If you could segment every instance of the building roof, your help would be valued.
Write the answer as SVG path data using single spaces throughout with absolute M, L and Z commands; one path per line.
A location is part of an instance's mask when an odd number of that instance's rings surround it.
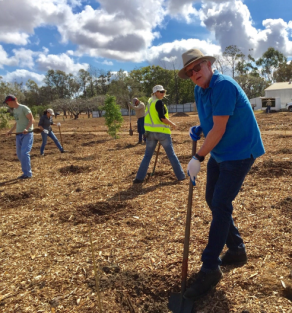
M 273 84 L 264 90 L 279 90 L 288 89 L 292 89 L 292 83 L 289 84 L 289 82 L 278 82 Z

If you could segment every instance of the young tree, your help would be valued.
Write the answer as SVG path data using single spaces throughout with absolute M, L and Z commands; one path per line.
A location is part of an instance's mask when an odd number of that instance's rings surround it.
M 122 118 L 120 107 L 116 104 L 116 100 L 114 96 L 107 95 L 105 102 L 104 111 L 105 109 L 105 123 L 107 126 L 109 135 L 110 135 L 116 139 L 117 138 L 118 138 L 117 134 L 121 126 L 123 121 L 123 116 Z

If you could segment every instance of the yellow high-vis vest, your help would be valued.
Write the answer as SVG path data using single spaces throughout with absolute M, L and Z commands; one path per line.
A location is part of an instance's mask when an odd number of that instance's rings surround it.
M 159 118 L 159 116 L 155 106 L 158 99 L 153 100 L 153 98 L 150 98 L 146 106 L 145 110 L 145 114 L 144 125 L 145 131 L 156 132 L 168 134 L 171 134 L 170 126 L 162 122 Z M 165 117 L 168 118 L 168 111 L 166 105 L 164 105 L 165 111 L 166 109 Z

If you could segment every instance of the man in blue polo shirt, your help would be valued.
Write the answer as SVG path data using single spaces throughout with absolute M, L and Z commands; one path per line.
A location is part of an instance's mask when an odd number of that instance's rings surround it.
M 188 173 L 194 185 L 198 173 L 200 169 L 200 162 L 204 162 L 204 157 L 210 153 L 210 157 L 207 166 L 206 201 L 212 212 L 212 220 L 209 232 L 208 244 L 204 250 L 201 259 L 203 264 L 193 284 L 186 291 L 183 297 L 195 300 L 205 294 L 221 280 L 222 274 L 220 266 L 230 264 L 239 265 L 248 262 L 244 244 L 238 230 L 234 224 L 232 217 L 233 208 L 232 203 L 239 191 L 245 178 L 256 158 L 264 154 L 265 152 L 259 129 L 248 98 L 237 82 L 230 77 L 221 74 L 217 71 L 213 72 L 212 68 L 215 58 L 211 56 L 203 55 L 201 51 L 196 49 L 191 49 L 182 55 L 184 67 L 178 74 L 181 79 L 191 79 L 195 85 L 195 97 L 200 124 L 190 128 L 190 135 L 193 140 L 199 140 L 202 132 L 204 133 L 205 141 L 197 153 L 188 164 Z M 227 252 L 219 257 L 226 243 Z

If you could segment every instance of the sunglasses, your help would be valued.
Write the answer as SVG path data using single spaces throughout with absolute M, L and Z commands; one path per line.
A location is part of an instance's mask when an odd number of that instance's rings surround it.
M 192 68 L 185 72 L 185 73 L 189 78 L 193 76 L 193 72 L 197 73 L 198 72 L 201 70 L 201 64 L 207 61 L 205 60 L 203 60 L 203 61 L 197 64 Z
M 163 94 L 164 92 L 165 94 L 165 90 L 161 90 L 163 91 L 157 91 Z

